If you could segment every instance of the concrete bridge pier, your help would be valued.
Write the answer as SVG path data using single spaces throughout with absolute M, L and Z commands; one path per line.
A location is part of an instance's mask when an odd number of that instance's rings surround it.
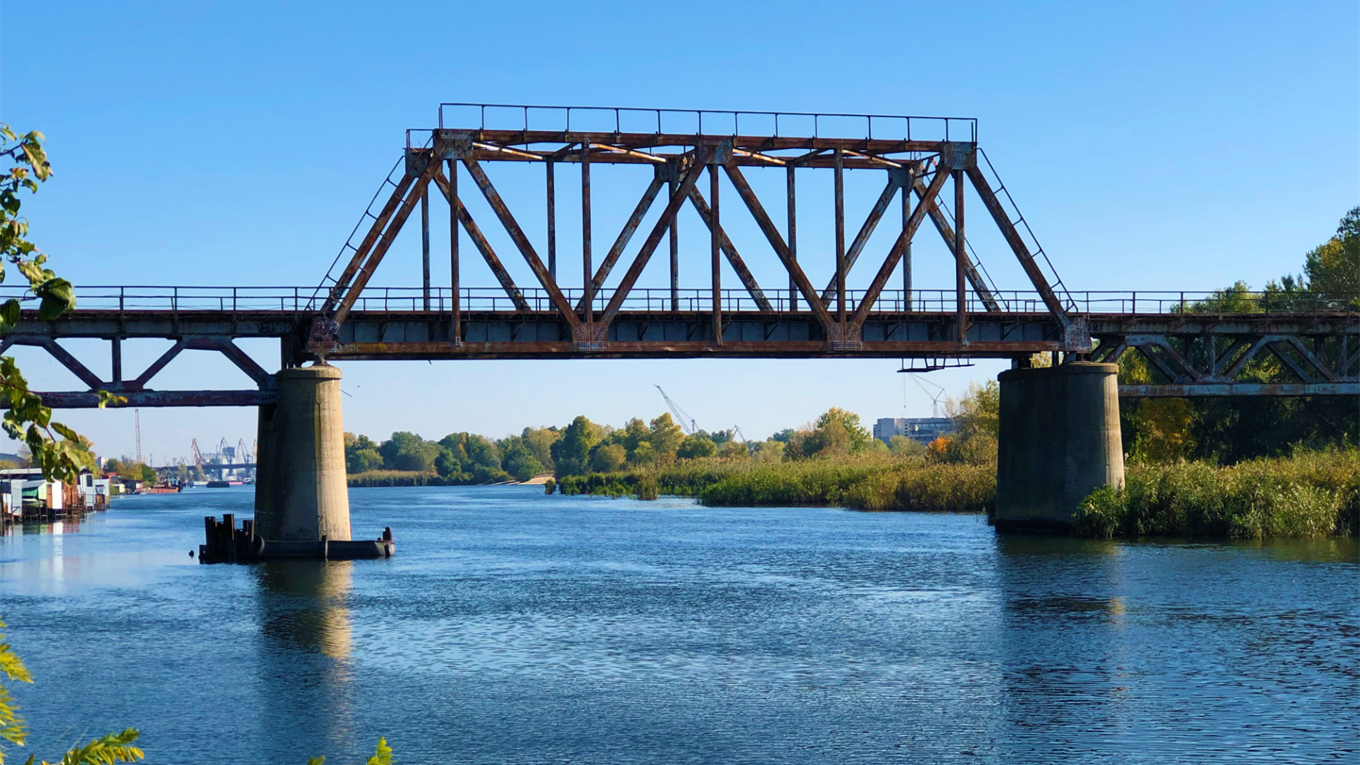
M 257 475 L 255 502 L 255 533 L 268 542 L 346 541 L 351 539 L 340 386 L 341 371 L 333 365 L 283 369 L 276 374 L 277 403 L 259 407 Z
M 1123 486 L 1124 478 L 1116 364 L 1076 362 L 1049 368 L 1015 369 L 1000 373 L 1000 427 L 995 524 L 998 531 L 1065 531 L 1071 528 L 1073 515 L 1082 499 L 1099 486 Z

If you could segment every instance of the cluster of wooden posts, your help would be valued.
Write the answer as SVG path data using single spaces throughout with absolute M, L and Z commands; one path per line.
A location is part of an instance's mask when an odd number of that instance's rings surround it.
M 236 527 L 234 514 L 223 514 L 221 522 L 212 516 L 205 517 L 205 543 L 200 545 L 198 557 L 200 563 L 230 563 L 269 559 L 305 559 L 344 560 L 364 558 L 390 558 L 394 555 L 395 546 L 391 528 L 387 526 L 378 540 L 329 540 L 324 536 L 318 541 L 267 541 L 259 536 L 253 520 L 242 520 L 240 529 Z

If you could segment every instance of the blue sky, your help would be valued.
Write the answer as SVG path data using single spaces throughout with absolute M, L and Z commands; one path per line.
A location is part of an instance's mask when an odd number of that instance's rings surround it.
M 79 284 L 315 285 L 401 149 L 405 129 L 433 125 L 439 101 L 965 115 L 980 118 L 980 139 L 1070 289 L 1206 290 L 1244 280 L 1255 286 L 1300 267 L 1304 252 L 1329 237 L 1342 213 L 1359 202 L 1360 62 L 1356 3 L 871 3 L 463 4 L 76 3 L 52 1 L 0 9 L 0 121 L 46 133 L 57 175 L 26 208 L 34 237 L 60 272 Z M 873 418 L 929 413 L 930 399 L 895 373 L 896 361 L 707 361 L 359 362 L 344 364 L 347 428 L 378 437 L 403 428 L 435 438 L 459 429 L 500 436 L 528 425 L 562 424 L 578 413 L 612 424 L 665 411 L 653 385 L 659 383 L 709 430 L 737 424 L 752 438 L 807 421 L 834 404 Z M 254 410 L 142 410 L 143 452 L 182 456 L 195 436 L 201 443 L 254 437 Z M 241 387 L 246 381 L 221 359 L 185 355 L 157 377 L 157 388 Z M 110 455 L 133 451 L 131 412 L 81 412 L 65 416 Z M 642 186 L 620 177 L 617 192 L 604 192 L 597 177 L 595 250 L 604 251 Z M 391 286 L 419 284 L 415 227 L 399 239 L 372 284 Z M 969 217 L 980 255 L 1004 288 L 1025 289 L 1010 255 L 987 240 L 979 217 Z M 764 283 L 782 283 L 756 229 L 734 225 L 733 238 Z M 803 253 L 829 241 L 828 206 L 807 201 L 798 225 Z M 921 243 L 917 286 L 948 287 L 951 275 L 941 247 Z M 698 280 L 709 253 L 697 221 L 682 221 L 682 256 Z M 37 387 L 70 388 L 74 380 L 40 355 L 19 351 Z M 999 370 L 995 363 L 931 376 L 954 394 Z M 510 174 L 492 176 L 528 219 L 541 217 Z M 124 368 L 146 364 L 168 343 L 128 345 Z M 850 188 L 847 217 L 862 216 L 877 188 Z M 269 369 L 277 368 L 277 346 L 259 341 L 245 345 Z M 564 274 L 573 274 L 569 226 L 560 233 Z M 468 269 L 464 286 L 492 285 L 488 272 Z M 813 179 L 800 194 L 811 201 L 830 187 Z M 98 345 L 72 344 L 85 357 L 105 359 Z M 526 267 L 517 263 L 520 284 L 532 283 Z

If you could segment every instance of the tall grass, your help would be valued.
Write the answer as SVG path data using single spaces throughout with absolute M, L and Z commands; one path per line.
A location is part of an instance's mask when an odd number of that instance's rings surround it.
M 751 460 L 690 460 L 649 472 L 635 471 L 562 477 L 557 488 L 567 495 L 633 496 L 649 500 L 660 494 L 697 497 L 705 506 L 841 506 L 865 510 L 983 511 L 991 505 L 995 492 L 995 469 L 991 466 L 932 463 L 923 458 L 899 458 L 878 454 L 782 462 L 763 462 Z
M 1224 468 L 1202 463 L 1130 466 L 1124 490 L 1099 489 L 1084 501 L 1074 517 L 1074 530 L 1077 535 L 1102 538 L 1156 536 L 1256 539 L 1353 535 L 1360 529 L 1360 453 L 1353 449 L 1298 453 L 1288 458 L 1257 459 Z
M 853 509 L 873 511 L 932 511 L 987 512 L 994 509 L 996 489 L 996 468 L 990 465 L 952 464 L 923 464 L 902 466 L 870 476 L 850 487 L 846 497 L 846 504 Z

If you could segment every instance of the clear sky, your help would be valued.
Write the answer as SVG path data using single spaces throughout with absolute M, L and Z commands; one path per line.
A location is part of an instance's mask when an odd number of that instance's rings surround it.
M 79 284 L 315 285 L 400 151 L 406 128 L 433 126 L 439 101 L 964 115 L 980 118 L 980 139 L 1071 290 L 1208 290 L 1243 280 L 1256 287 L 1300 266 L 1305 252 L 1331 235 L 1341 214 L 1360 201 L 1360 10 L 1349 2 L 932 3 L 440 4 L 194 2 L 80 3 L 49 0 L 0 8 L 0 121 L 46 133 L 56 174 L 26 209 L 34 237 L 59 272 Z M 564 424 L 578 412 L 607 424 L 662 413 L 658 383 L 710 431 L 737 424 L 753 438 L 808 421 L 833 404 L 876 417 L 929 414 L 930 399 L 895 372 L 897 361 L 353 362 L 344 364 L 346 428 L 376 437 L 411 429 L 433 439 L 461 429 L 499 437 L 528 425 Z M 195 436 L 202 445 L 255 437 L 253 409 L 141 411 L 143 453 L 182 456 Z M 221 358 L 185 354 L 156 378 L 155 388 L 244 388 L 249 382 Z M 79 412 L 63 416 L 111 456 L 134 449 L 131 412 Z M 809 180 L 798 222 L 803 260 L 829 245 L 829 186 Z M 644 182 L 619 180 L 617 195 L 594 200 L 596 253 L 605 250 Z M 389 254 L 373 285 L 418 285 L 418 234 L 412 225 Z M 702 286 L 709 246 L 697 220 L 681 220 L 684 285 Z M 988 242 L 976 213 L 968 219 L 983 261 L 1007 289 L 1026 289 L 1010 254 Z M 767 287 L 784 283 L 757 230 L 733 223 L 732 237 Z M 75 379 L 37 353 L 18 351 L 36 388 L 73 389 Z M 948 288 L 952 276 L 942 248 L 921 243 L 917 286 Z M 930 377 L 956 395 L 1002 368 L 993 363 Z M 131 376 L 169 344 L 128 343 L 124 365 Z M 507 176 L 492 175 L 527 220 L 542 217 Z M 856 186 L 848 191 L 847 219 L 861 218 L 877 189 Z M 100 374 L 107 374 L 107 344 L 70 343 Z M 277 343 L 243 343 L 270 370 L 278 367 Z M 559 233 L 563 274 L 573 274 L 570 228 Z M 489 272 L 468 267 L 464 286 L 493 286 Z M 521 260 L 509 266 L 521 285 L 534 284 Z M 810 275 L 822 282 L 833 267 L 825 256 Z

